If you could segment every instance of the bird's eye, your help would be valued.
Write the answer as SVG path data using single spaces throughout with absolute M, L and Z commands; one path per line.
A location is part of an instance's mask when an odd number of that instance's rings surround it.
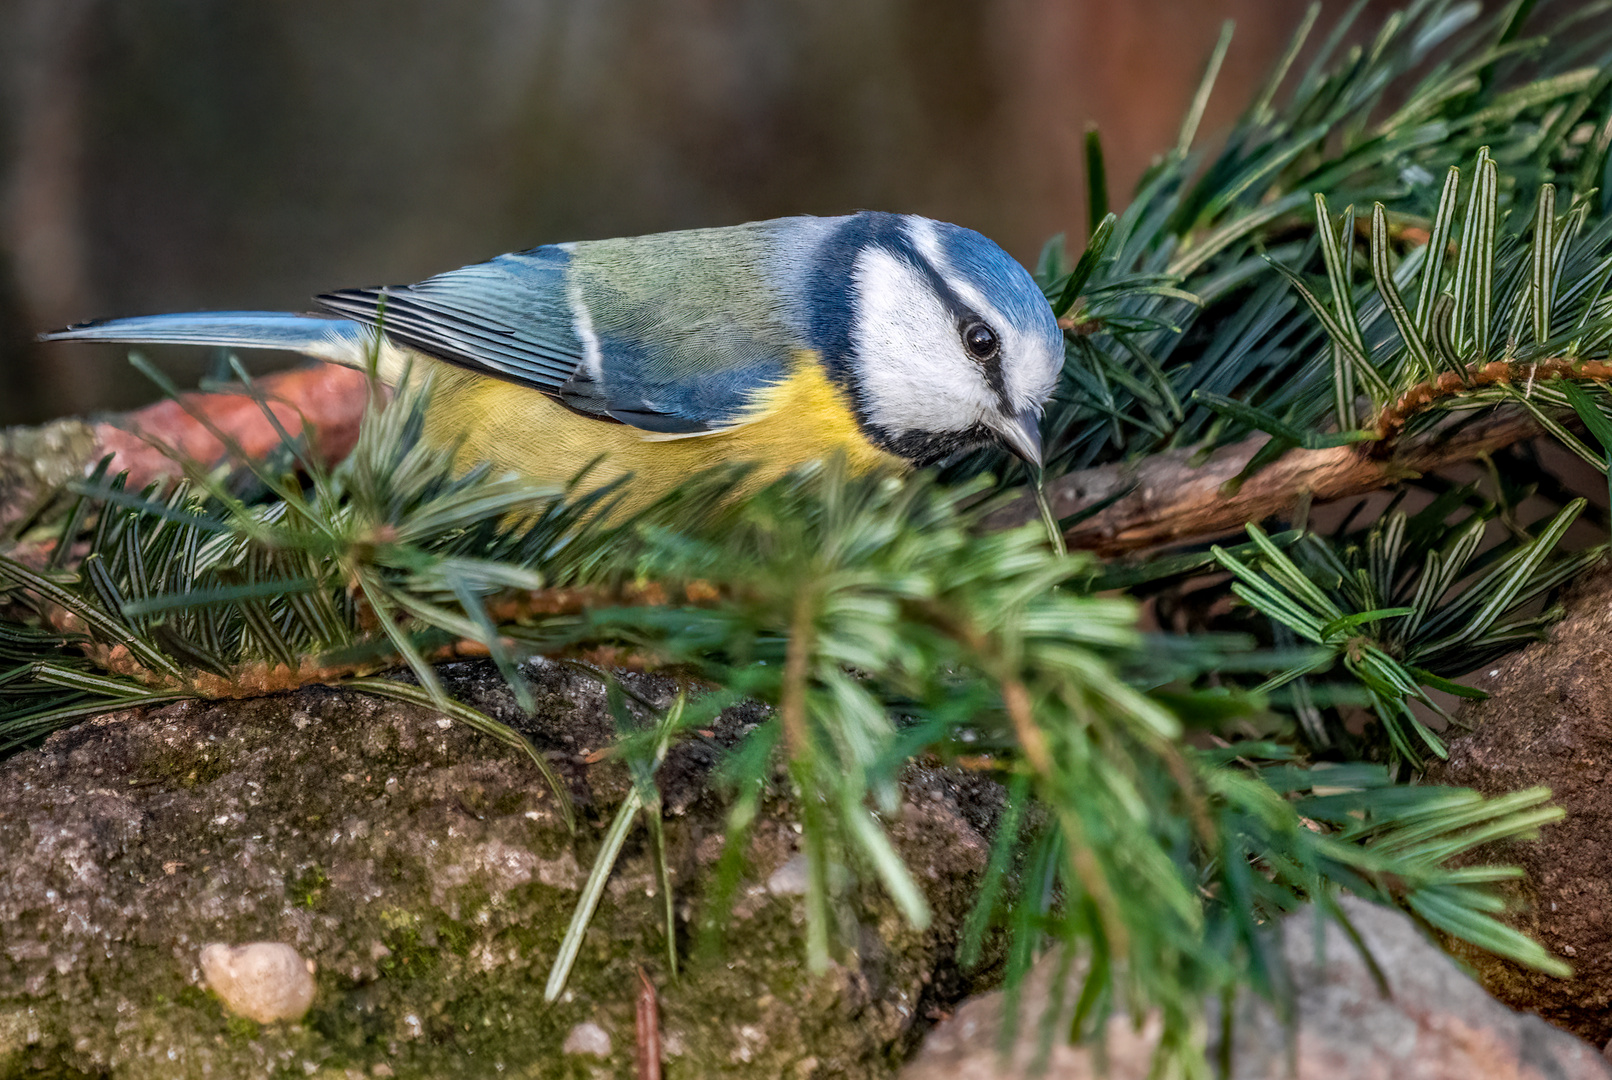
M 967 324 L 962 331 L 962 339 L 966 349 L 973 358 L 980 361 L 985 361 L 994 357 L 999 349 L 999 340 L 995 332 L 983 322 L 974 321 Z

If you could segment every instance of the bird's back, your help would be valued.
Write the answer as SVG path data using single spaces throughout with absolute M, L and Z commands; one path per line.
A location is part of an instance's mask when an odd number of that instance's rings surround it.
M 587 468 L 590 486 L 631 474 L 635 502 L 660 494 L 703 469 L 739 462 L 753 463 L 752 484 L 774 477 L 803 461 L 841 453 L 857 471 L 902 462 L 873 446 L 862 433 L 845 390 L 830 381 L 808 339 L 803 279 L 819 243 L 842 219 L 800 217 L 721 228 L 547 246 L 452 272 L 404 290 L 390 290 L 375 316 L 388 335 L 428 349 L 420 374 L 431 374 L 434 390 L 427 435 L 440 443 L 458 445 L 466 461 L 486 461 L 547 481 L 566 482 Z M 431 341 L 412 341 L 414 302 L 435 293 L 451 298 L 434 303 L 496 309 L 505 325 L 540 327 L 526 336 L 546 351 L 577 357 L 563 382 L 555 380 L 547 393 L 533 393 L 530 379 L 499 378 L 484 363 L 466 364 Z

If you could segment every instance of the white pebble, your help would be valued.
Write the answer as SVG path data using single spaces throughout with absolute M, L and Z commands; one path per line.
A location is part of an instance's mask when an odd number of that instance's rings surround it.
M 315 996 L 314 962 L 302 959 L 291 946 L 276 942 L 258 942 L 237 946 L 210 943 L 201 951 L 200 964 L 207 984 L 232 1012 L 260 1023 L 270 1023 L 281 1020 L 298 1021 L 310 1008 Z
M 773 896 L 804 896 L 808 890 L 808 868 L 806 856 L 802 854 L 797 854 L 777 868 L 767 880 L 767 889 Z
M 562 1051 L 567 1054 L 584 1054 L 604 1058 L 610 1055 L 612 1047 L 610 1035 L 600 1026 L 591 1022 L 583 1022 L 574 1026 L 568 1034 L 562 1046 Z

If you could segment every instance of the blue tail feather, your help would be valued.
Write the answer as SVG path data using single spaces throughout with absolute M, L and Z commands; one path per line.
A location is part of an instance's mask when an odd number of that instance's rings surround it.
M 347 319 L 316 315 L 255 311 L 222 311 L 181 313 L 102 320 L 39 335 L 41 341 L 92 341 L 130 343 L 166 343 L 299 351 L 322 359 L 361 365 L 371 344 L 372 331 Z

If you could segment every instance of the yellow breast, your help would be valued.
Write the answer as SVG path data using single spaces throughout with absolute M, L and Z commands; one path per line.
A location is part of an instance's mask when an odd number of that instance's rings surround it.
M 460 456 L 467 463 L 485 461 L 547 482 L 566 483 L 598 458 L 604 458 L 585 478 L 587 487 L 597 487 L 631 473 L 631 503 L 643 504 L 697 473 L 722 464 L 749 462 L 757 465 L 746 486 L 757 487 L 803 463 L 841 453 L 854 472 L 907 467 L 905 461 L 874 446 L 859 429 L 844 391 L 831 383 L 812 353 L 800 353 L 789 378 L 759 392 L 739 425 L 721 431 L 689 436 L 660 436 L 625 425 L 596 420 L 575 414 L 540 392 L 429 360 L 416 362 L 433 376 L 434 388 L 426 430 L 427 438 L 440 445 L 461 444 Z

